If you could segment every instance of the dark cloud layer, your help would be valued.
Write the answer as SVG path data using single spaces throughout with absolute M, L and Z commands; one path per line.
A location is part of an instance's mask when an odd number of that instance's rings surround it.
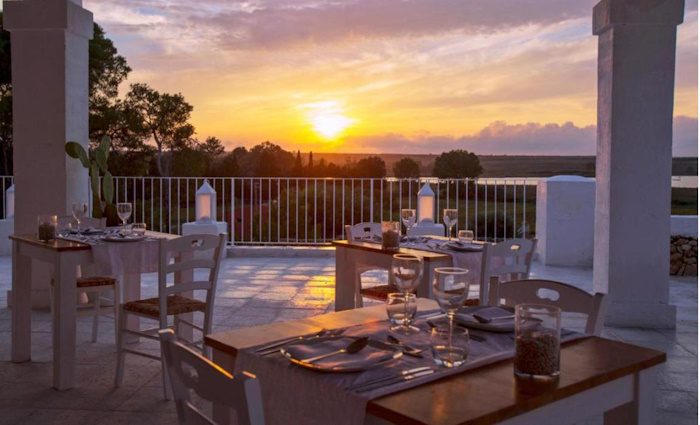
M 406 152 L 421 153 L 436 153 L 453 149 L 464 149 L 480 154 L 536 155 L 540 154 L 555 155 L 595 155 L 596 126 L 579 127 L 570 122 L 562 124 L 544 123 L 508 124 L 502 120 L 492 123 L 475 134 L 467 136 L 457 137 L 434 135 L 424 135 L 413 137 L 408 137 L 398 134 L 389 134 L 380 136 L 352 139 L 351 143 L 368 150 L 375 150 L 381 152 L 395 152 L 399 149 Z M 673 152 L 674 156 L 697 156 L 698 146 L 698 119 L 679 115 L 674 120 L 674 133 Z

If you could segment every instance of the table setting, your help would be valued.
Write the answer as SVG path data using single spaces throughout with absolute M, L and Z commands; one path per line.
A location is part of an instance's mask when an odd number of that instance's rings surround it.
M 464 301 L 469 295 L 468 270 L 454 267 L 436 269 L 433 291 L 440 310 L 417 311 L 415 295 L 410 293 L 421 280 L 422 258 L 405 254 L 396 254 L 391 271 L 399 290 L 386 301 L 387 319 L 336 329 L 321 329 L 311 334 L 301 335 L 239 350 L 236 359 L 235 370 L 253 372 L 261 383 L 268 424 L 285 423 L 292 417 L 299 423 L 317 424 L 334 423 L 360 424 L 364 422 L 367 403 L 371 400 L 521 354 L 527 360 L 515 363 L 524 367 L 517 371 L 528 379 L 557 379 L 559 344 L 586 336 L 560 327 L 560 320 L 552 325 L 539 315 L 540 310 L 518 310 L 492 306 L 464 307 Z M 553 343 L 547 345 L 548 355 L 542 356 L 539 343 L 545 339 Z M 531 343 L 519 351 L 521 336 L 526 336 Z
M 121 226 L 102 228 L 88 227 L 84 225 L 88 211 L 88 203 L 74 203 L 72 207 L 72 218 L 59 222 L 57 215 L 42 215 L 38 217 L 38 230 L 39 240 L 48 241 L 59 239 L 90 245 L 93 258 L 93 263 L 87 267 L 91 274 L 110 275 L 121 275 L 127 272 L 131 274 L 156 271 L 158 263 L 158 246 L 157 241 L 163 238 L 160 234 L 149 232 L 145 223 L 127 223 L 132 214 L 132 203 L 117 203 L 116 208 L 118 216 L 122 222 Z

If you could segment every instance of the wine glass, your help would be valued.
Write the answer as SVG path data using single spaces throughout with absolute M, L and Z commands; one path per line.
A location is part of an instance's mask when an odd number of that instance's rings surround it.
M 414 226 L 416 222 L 416 209 L 401 209 L 401 219 L 406 229 L 406 235 L 408 235 L 408 230 Z
M 125 229 L 126 227 L 126 223 L 129 217 L 131 216 L 132 212 L 132 204 L 130 203 L 117 203 L 117 213 L 119 217 L 122 221 L 122 225 Z
M 452 228 L 457 224 L 458 218 L 458 209 L 443 209 L 443 221 L 447 228 L 448 232 L 449 240 L 451 240 Z
M 433 294 L 441 309 L 448 316 L 448 324 L 447 347 L 442 350 L 441 358 L 446 359 L 445 364 L 459 361 L 464 355 L 461 349 L 454 347 L 452 343 L 454 330 L 454 318 L 456 313 L 463 305 L 468 296 L 469 292 L 468 276 L 469 270 L 464 268 L 450 267 L 442 267 L 434 269 Z
M 87 213 L 87 203 L 73 203 L 72 206 L 72 214 L 76 221 L 76 230 L 80 233 L 81 222 L 85 217 Z
M 421 257 L 409 254 L 394 254 L 392 261 L 392 268 L 391 270 L 394 284 L 400 292 L 404 293 L 404 319 L 402 325 L 392 327 L 390 330 L 406 334 L 413 334 L 421 331 L 420 329 L 411 325 L 412 319 L 408 313 L 408 308 L 410 295 L 417 287 L 420 283 L 423 271 L 423 258 Z

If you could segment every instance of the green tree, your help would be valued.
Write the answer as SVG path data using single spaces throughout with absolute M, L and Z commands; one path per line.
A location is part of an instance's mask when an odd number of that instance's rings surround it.
M 156 147 L 156 165 L 159 176 L 169 176 L 172 170 L 173 153 L 177 151 L 192 148 L 193 144 L 194 127 L 188 122 L 193 108 L 180 93 L 176 94 L 161 93 L 142 83 L 132 84 L 124 100 L 124 106 L 132 110 L 137 114 L 143 128 L 154 142 Z
M 112 41 L 106 37 L 105 33 L 100 25 L 94 23 L 94 31 L 93 38 L 89 43 L 89 94 L 91 103 L 101 98 L 106 99 L 115 99 L 118 95 L 119 86 L 127 77 L 131 69 L 128 65 L 126 60 L 123 56 L 119 55 L 117 50 Z
M 433 176 L 440 178 L 469 178 L 478 177 L 483 171 L 478 156 L 465 150 L 453 150 L 448 152 L 443 153 L 436 158 L 433 170 Z
M 247 164 L 246 175 L 260 177 L 269 177 L 288 176 L 294 167 L 295 161 L 293 154 L 283 149 L 279 146 L 273 143 L 267 141 L 251 148 L 246 157 L 244 163 Z
M 240 176 L 241 174 L 240 166 L 239 166 L 236 153 L 234 151 L 227 154 L 225 154 L 214 160 L 211 166 L 211 170 L 210 174 L 214 177 L 229 177 Z
M 371 156 L 366 158 L 361 159 L 351 167 L 349 171 L 350 175 L 354 177 L 377 178 L 381 178 L 386 176 L 386 166 L 384 161 L 379 157 L 375 156 Z
M 406 156 L 394 164 L 393 169 L 393 173 L 395 177 L 400 178 L 416 178 L 420 177 L 420 164 L 416 161 Z
M 225 152 L 225 148 L 221 140 L 215 137 L 207 137 L 204 142 L 199 144 L 199 149 L 203 152 L 212 160 L 224 154 Z

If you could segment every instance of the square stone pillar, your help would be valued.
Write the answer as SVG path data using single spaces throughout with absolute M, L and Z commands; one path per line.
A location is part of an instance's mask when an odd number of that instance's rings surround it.
M 595 290 L 609 293 L 606 322 L 611 325 L 658 328 L 671 328 L 675 326 L 675 307 L 669 304 L 669 260 L 672 142 L 672 126 L 676 38 L 676 26 L 683 22 L 684 0 L 602 0 L 593 9 L 593 33 L 599 37 L 598 58 L 598 106 L 594 270 Z
M 11 50 L 13 97 L 14 174 L 16 188 L 15 233 L 36 233 L 36 219 L 38 214 L 68 215 L 71 210 L 71 204 L 75 202 L 88 202 L 88 173 L 77 160 L 68 157 L 65 153 L 65 143 L 70 140 L 78 142 L 88 149 L 88 115 L 89 101 L 88 78 L 88 44 L 93 34 L 93 14 L 82 8 L 80 0 L 31 0 L 11 1 L 5 0 L 3 4 L 5 29 L 11 33 Z M 33 304 L 44 305 L 48 288 L 48 276 L 44 275 L 33 282 Z M 33 275 L 43 275 L 37 269 Z

